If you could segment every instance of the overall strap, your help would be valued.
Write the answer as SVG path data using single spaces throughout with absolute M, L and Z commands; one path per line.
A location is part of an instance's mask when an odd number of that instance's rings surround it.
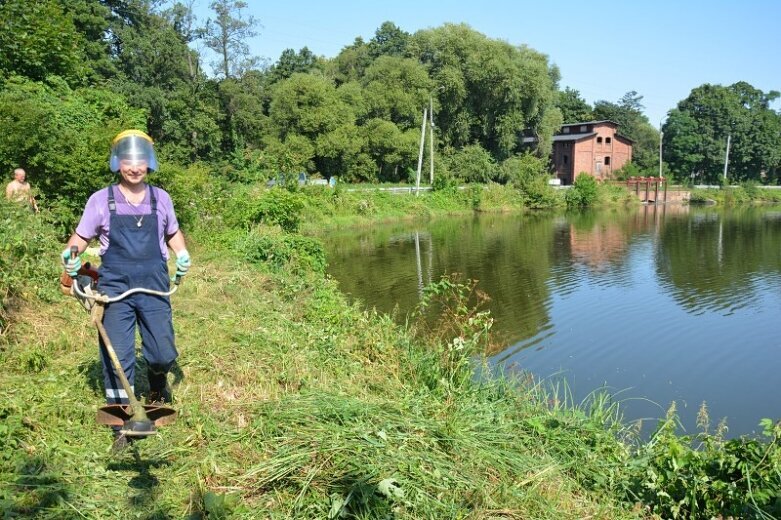
M 112 185 L 109 185 L 108 190 L 108 206 L 110 211 L 113 215 L 116 211 L 116 205 L 114 196 L 113 187 Z
M 152 185 L 147 184 L 148 189 L 149 187 L 150 193 L 150 198 L 151 214 L 156 214 L 157 210 L 157 199 L 155 196 L 155 191 Z

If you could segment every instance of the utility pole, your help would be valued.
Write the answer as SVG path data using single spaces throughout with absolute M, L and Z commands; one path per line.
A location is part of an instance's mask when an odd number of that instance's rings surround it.
M 723 176 L 726 184 L 728 168 L 729 156 L 731 137 L 731 132 L 728 136 L 726 149 L 725 160 L 724 171 Z
M 416 196 L 419 196 L 419 191 L 421 174 L 422 166 L 423 154 L 425 139 L 425 129 L 427 117 L 427 108 L 424 108 L 421 130 L 421 138 L 419 152 L 416 181 Z
M 430 183 L 433 188 L 434 176 L 434 132 L 433 109 L 433 97 L 430 93 L 429 115 L 430 121 L 430 162 Z
M 659 178 L 663 178 L 662 158 L 663 134 L 661 122 L 660 123 L 660 133 L 659 154 Z

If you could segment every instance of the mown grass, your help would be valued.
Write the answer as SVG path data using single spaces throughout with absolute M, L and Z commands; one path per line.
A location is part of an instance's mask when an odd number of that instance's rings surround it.
M 593 489 L 602 464 L 615 465 L 617 458 L 601 460 L 598 450 L 620 450 L 620 446 L 602 425 L 547 406 L 542 392 L 520 392 L 512 381 L 500 380 L 449 385 L 432 349 L 388 318 L 347 304 L 334 282 L 311 270 L 290 271 L 256 266 L 194 246 L 195 267 L 174 299 L 176 330 L 181 357 L 173 375 L 178 421 L 117 458 L 109 454 L 110 432 L 93 421 L 103 399 L 94 332 L 76 302 L 63 299 L 51 305 L 38 302 L 17 310 L 13 324 L 4 336 L 0 366 L 0 509 L 6 517 L 69 518 L 626 518 L 635 516 Z M 142 369 L 136 383 L 139 394 L 146 390 Z

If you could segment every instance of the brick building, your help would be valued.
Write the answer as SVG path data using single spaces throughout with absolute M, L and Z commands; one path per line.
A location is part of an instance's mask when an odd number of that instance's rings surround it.
M 617 134 L 617 124 L 609 120 L 564 124 L 558 133 L 553 136 L 552 166 L 562 185 L 572 184 L 580 173 L 585 172 L 601 180 L 609 179 L 613 171 L 618 169 L 631 160 L 632 154 L 632 140 Z M 531 144 L 536 139 L 526 137 L 523 142 Z

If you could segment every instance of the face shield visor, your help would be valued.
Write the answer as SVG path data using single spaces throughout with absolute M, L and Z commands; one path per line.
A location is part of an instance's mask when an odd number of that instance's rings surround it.
M 151 138 L 141 131 L 133 130 L 129 130 L 119 134 L 112 143 L 110 161 L 110 168 L 112 172 L 119 172 L 121 164 L 137 165 L 146 163 L 148 169 L 157 171 L 158 165 Z

